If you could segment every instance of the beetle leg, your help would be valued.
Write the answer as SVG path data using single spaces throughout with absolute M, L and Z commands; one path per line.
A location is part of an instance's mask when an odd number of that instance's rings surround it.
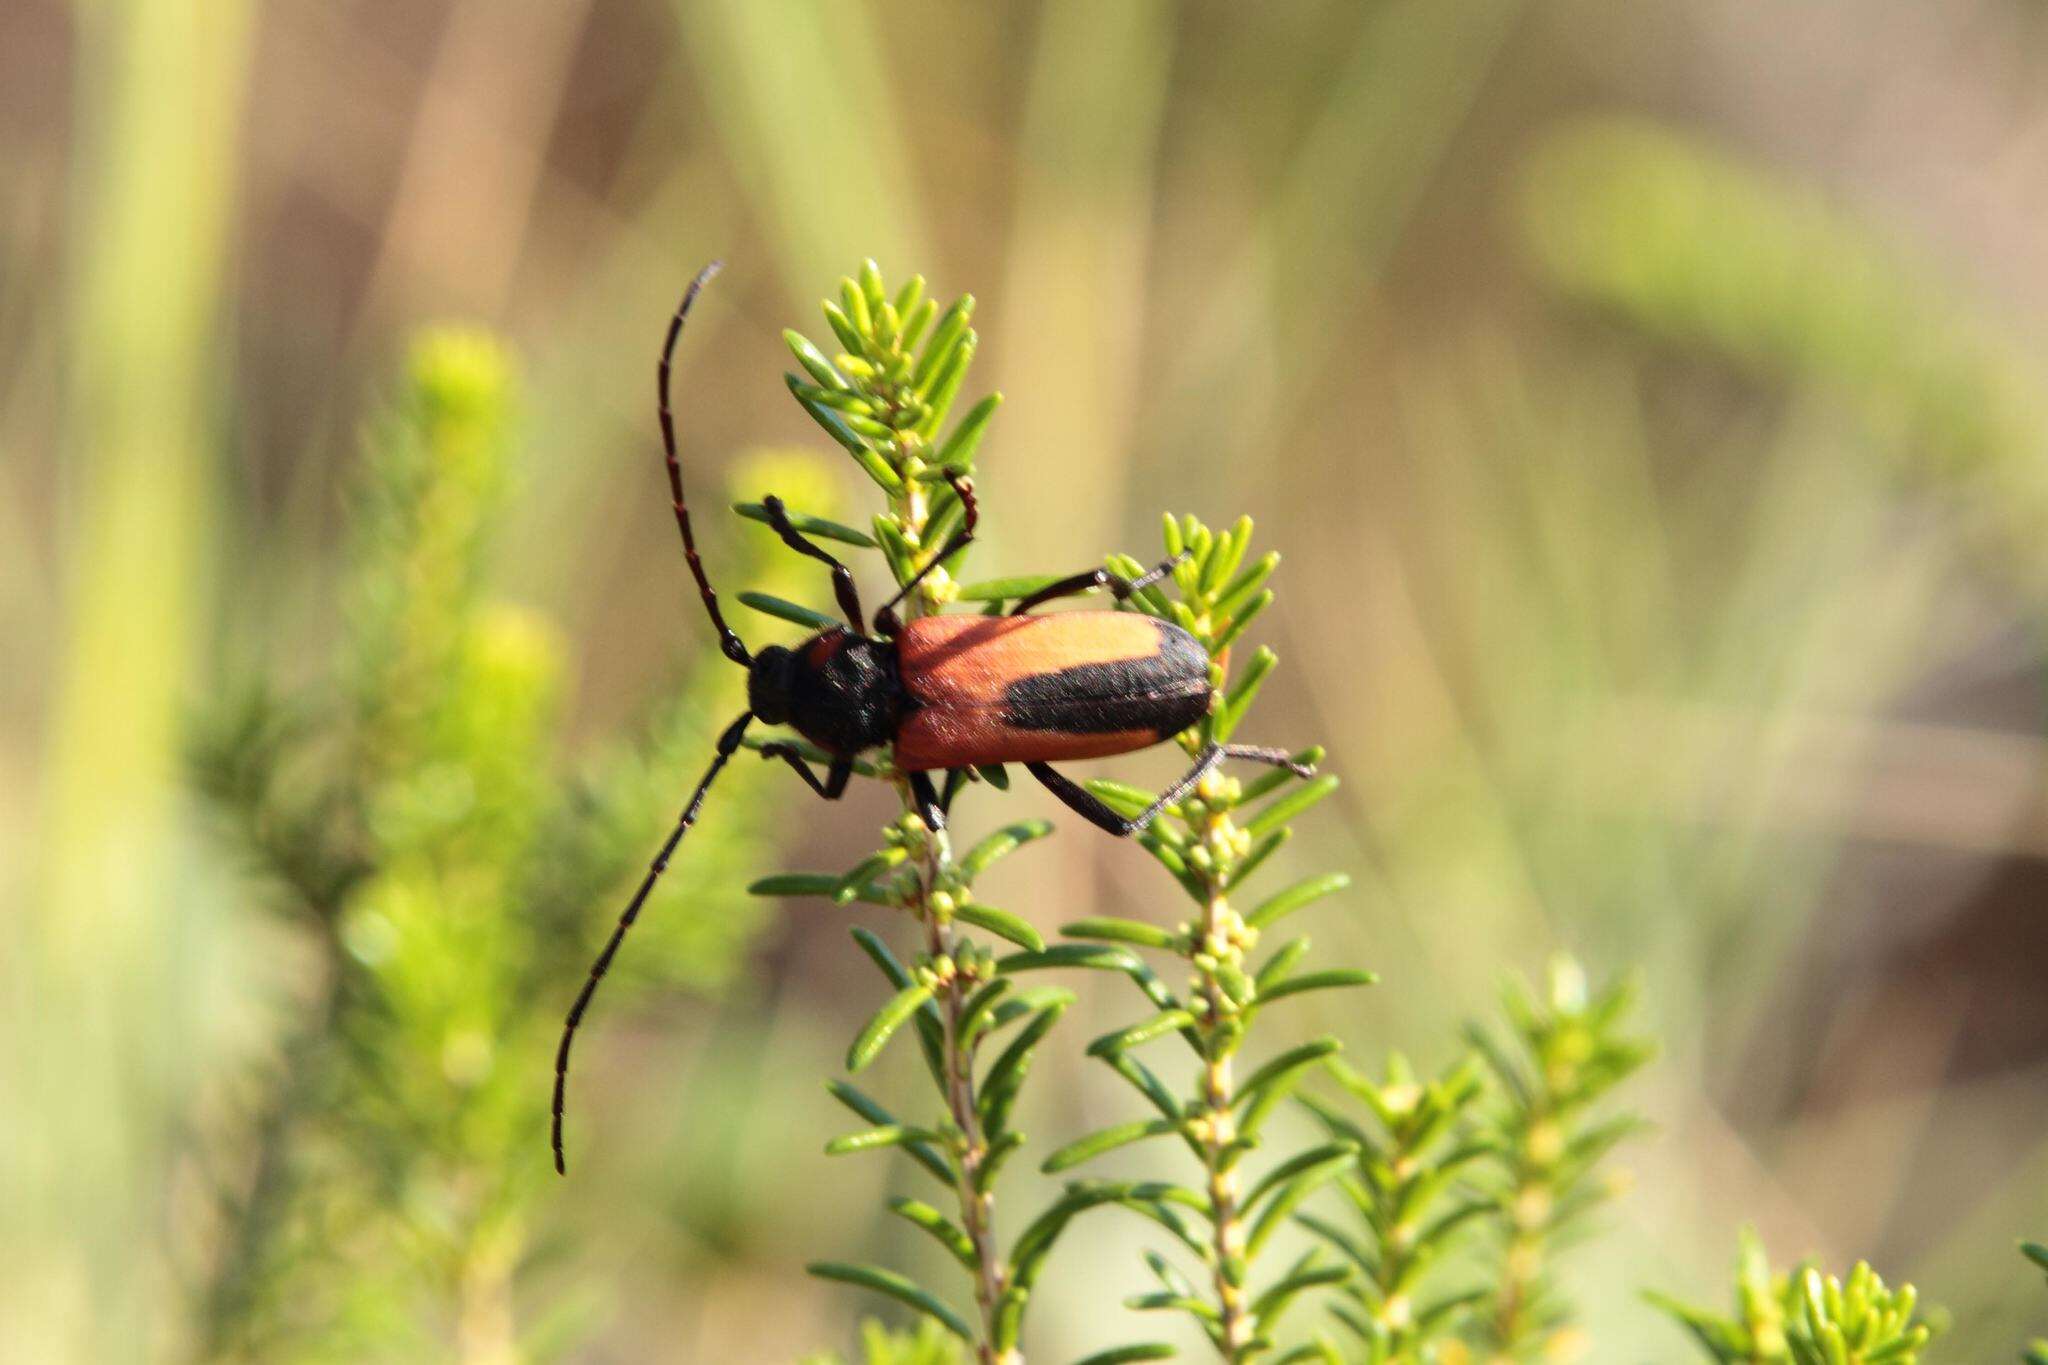
M 1303 778 L 1314 776 L 1314 767 L 1295 762 L 1286 751 L 1269 747 L 1211 744 L 1200 753 L 1189 771 L 1159 795 L 1151 805 L 1135 816 L 1123 816 L 1098 798 L 1044 763 L 1034 761 L 1025 765 L 1032 775 L 1071 810 L 1116 837 L 1128 837 L 1143 830 L 1168 806 L 1181 801 L 1222 759 L 1235 758 L 1286 768 Z
M 940 790 L 939 804 L 943 814 L 950 816 L 950 808 L 956 796 L 973 779 L 969 769 L 954 768 L 948 769 L 945 784 Z
M 1313 778 L 1317 772 L 1314 765 L 1297 762 L 1288 751 L 1275 747 L 1226 744 L 1220 747 L 1224 757 L 1259 763 L 1274 767 L 1286 768 L 1295 776 L 1304 779 Z
M 845 757 L 834 757 L 829 766 L 825 780 L 821 782 L 813 770 L 793 745 L 781 742 L 771 742 L 760 747 L 759 752 L 764 759 L 781 759 L 791 767 L 817 795 L 826 800 L 836 800 L 842 797 L 848 785 L 853 769 L 853 759 Z
M 1127 579 L 1105 568 L 1086 571 L 1056 581 L 1023 598 L 1008 614 L 1020 615 L 1045 602 L 1079 594 L 1097 588 L 1107 588 L 1117 602 L 1125 601 L 1136 592 L 1162 579 L 1189 556 L 1184 552 L 1162 562 L 1136 579 Z
M 959 474 L 949 474 L 948 482 L 963 506 L 963 524 L 923 566 L 875 612 L 873 633 L 884 638 L 893 638 L 901 627 L 893 609 L 931 573 L 949 558 L 973 542 L 978 522 L 978 508 L 971 481 Z
M 762 499 L 769 523 L 786 545 L 800 553 L 826 564 L 831 570 L 834 589 L 838 604 L 856 633 L 865 633 L 864 618 L 855 583 L 850 570 L 841 562 L 797 531 L 789 522 L 783 502 L 779 497 L 771 494 Z
M 935 832 L 944 830 L 946 826 L 946 814 L 928 774 L 923 771 L 912 771 L 906 774 L 913 798 L 917 805 L 919 815 L 929 829 Z
M 1181 800 L 1226 755 L 1222 746 L 1212 745 L 1200 754 L 1189 771 L 1161 794 L 1150 806 L 1135 816 L 1123 816 L 1089 792 L 1044 763 L 1032 762 L 1025 764 L 1028 771 L 1057 798 L 1076 813 L 1116 837 L 1128 837 L 1141 831 L 1153 821 L 1164 808 Z

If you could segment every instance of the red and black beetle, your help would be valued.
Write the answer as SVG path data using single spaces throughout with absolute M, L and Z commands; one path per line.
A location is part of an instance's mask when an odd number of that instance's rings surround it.
M 763 744 L 761 755 L 785 761 L 818 795 L 830 801 L 844 794 L 860 752 L 890 745 L 928 827 L 942 830 L 947 812 L 928 774 L 1016 761 L 1077 814 L 1120 838 L 1141 830 L 1225 758 L 1240 758 L 1314 774 L 1281 749 L 1213 743 L 1146 811 L 1126 818 L 1049 766 L 1049 761 L 1109 756 L 1146 748 L 1180 734 L 1207 714 L 1213 703 L 1208 654 L 1189 633 L 1172 623 L 1138 613 L 1102 611 L 1025 615 L 1046 602 L 1103 587 L 1118 601 L 1172 572 L 1172 559 L 1132 580 L 1099 568 L 1064 577 L 1020 599 L 1006 616 L 932 616 L 901 622 L 893 610 L 933 568 L 973 541 L 978 513 L 971 483 L 956 474 L 948 477 L 965 513 L 959 531 L 866 622 L 849 568 L 794 529 L 779 497 L 763 498 L 768 522 L 789 547 L 828 566 L 847 627 L 831 627 L 792 649 L 772 645 L 753 655 L 726 622 L 698 555 L 684 495 L 669 397 L 671 358 L 694 298 L 721 266 L 715 261 L 693 279 L 669 325 L 657 372 L 659 416 L 673 505 L 689 568 L 727 659 L 748 669 L 748 708 L 721 734 L 711 763 L 594 963 L 567 1017 L 556 1060 L 552 1137 L 557 1171 L 563 1171 L 562 1125 L 568 1060 L 575 1029 L 650 891 L 700 810 L 706 793 L 754 720 L 787 725 L 833 757 L 823 780 L 789 743 Z

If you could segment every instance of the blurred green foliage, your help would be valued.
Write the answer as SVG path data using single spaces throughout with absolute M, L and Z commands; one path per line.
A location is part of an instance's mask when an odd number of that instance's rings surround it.
M 1488 1211 L 1486 1201 L 1470 1196 L 1460 1182 L 1466 1168 L 1489 1150 L 1472 1132 L 1472 1108 L 1482 1095 L 1483 1076 L 1475 1059 L 1465 1057 L 1439 1077 L 1419 1079 L 1405 1055 L 1392 1053 L 1378 1081 L 1332 1059 L 1327 1069 L 1371 1116 L 1362 1122 L 1311 1093 L 1302 1099 L 1330 1132 L 1349 1137 L 1359 1150 L 1355 1166 L 1336 1183 L 1354 1218 L 1342 1223 L 1315 1211 L 1299 1214 L 1299 1221 L 1357 1265 L 1360 1275 L 1342 1287 L 1350 1303 L 1332 1304 L 1331 1313 L 1360 1339 L 1366 1361 L 1413 1363 L 1438 1359 L 1437 1343 L 1455 1340 L 1486 1288 L 1446 1288 L 1442 1276 L 1474 1218 Z
M 1879 1362 L 1914 1365 L 1938 1328 L 1918 1311 L 1917 1293 L 1910 1284 L 1893 1291 L 1866 1263 L 1858 1262 L 1845 1280 L 1826 1275 L 1809 1261 L 1788 1272 L 1773 1272 L 1755 1233 L 1744 1231 L 1736 1278 L 1736 1316 L 1722 1318 L 1660 1295 L 1649 1296 L 1689 1330 L 1710 1359 L 1725 1365 L 1874 1365 Z
M 237 1109 L 256 1162 L 220 1172 L 221 1249 L 202 1274 L 201 1354 L 210 1359 L 523 1359 L 556 1354 L 589 1324 L 587 1295 L 563 1294 L 548 1311 L 518 1311 L 516 1286 L 545 1239 L 544 1076 L 562 989 L 613 889 L 631 877 L 691 756 L 678 752 L 733 690 L 723 673 L 693 679 L 657 712 L 647 755 L 622 747 L 599 764 L 590 788 L 563 784 L 557 730 L 564 657 L 558 635 L 533 613 L 493 600 L 485 586 L 494 533 L 517 475 L 515 378 L 503 347 L 480 333 L 439 330 L 416 344 L 398 400 L 371 426 L 355 500 L 344 634 L 334 682 L 287 694 L 263 688 L 224 700 L 204 718 L 191 760 L 196 782 L 288 921 L 311 938 L 318 961 L 288 1011 L 283 1043 Z M 665 898 L 628 981 L 722 988 L 758 920 L 734 886 L 711 879 Z M 708 869 L 753 860 L 767 841 L 760 785 L 740 782 L 695 854 Z
M 1299 1220 L 1358 1268 L 1331 1311 L 1360 1342 L 1368 1362 L 1413 1365 L 1478 1359 L 1496 1362 L 1572 1359 L 1588 1338 L 1555 1265 L 1562 1249 L 1595 1233 L 1588 1216 L 1623 1187 L 1620 1175 L 1601 1166 L 1615 1145 L 1642 1127 L 1640 1116 L 1600 1102 L 1649 1058 L 1651 1047 L 1628 1030 L 1635 991 L 1623 982 L 1590 996 L 1582 968 L 1569 958 L 1554 960 L 1540 998 L 1518 979 L 1501 991 L 1506 1030 L 1474 1022 L 1464 1032 L 1471 1051 L 1438 1077 L 1422 1081 L 1402 1054 L 1391 1057 L 1383 1081 L 1360 1074 L 1333 1058 L 1325 1066 L 1366 1113 L 1360 1118 L 1311 1093 L 1303 1101 L 1332 1135 L 1349 1139 L 1358 1156 L 1337 1186 L 1362 1228 L 1308 1212 Z
M 1595 1106 L 1654 1055 L 1654 1045 L 1627 1031 L 1638 988 L 1626 979 L 1592 994 L 1580 965 L 1568 959 L 1553 960 L 1541 996 L 1515 981 L 1502 993 L 1509 1042 L 1481 1023 L 1470 1025 L 1467 1036 L 1491 1074 L 1496 1093 L 1478 1128 L 1489 1154 L 1475 1166 L 1477 1190 L 1498 1238 L 1478 1339 L 1491 1359 L 1532 1360 L 1563 1354 L 1554 1343 L 1572 1327 L 1572 1316 L 1554 1266 L 1560 1250 L 1585 1236 L 1585 1218 L 1622 1187 L 1601 1165 L 1615 1145 L 1643 1128 L 1643 1120 L 1633 1112 L 1602 1112 Z
M 892 1332 L 880 1323 L 870 1320 L 862 1323 L 860 1332 L 861 1346 L 859 1355 L 851 1360 L 837 1353 L 823 1353 L 806 1359 L 802 1365 L 954 1365 L 960 1358 L 958 1340 L 935 1322 L 925 1319 L 914 1332 Z
M 1917 471 L 1985 513 L 2004 541 L 1987 549 L 1987 564 L 2020 570 L 2024 587 L 2039 594 L 2048 565 L 2031 530 L 2048 504 L 2035 464 L 2048 439 L 2048 415 L 2035 363 L 1978 311 L 1958 302 L 1930 266 L 1815 190 L 1790 184 L 1711 144 L 1648 121 L 1604 117 L 1561 126 L 1550 133 L 1526 170 L 1523 201 L 1526 236 L 1539 267 L 1564 293 L 1611 311 L 1665 340 L 1723 355 L 1764 381 L 1844 406 L 1857 417 L 1872 452 L 1904 471 Z

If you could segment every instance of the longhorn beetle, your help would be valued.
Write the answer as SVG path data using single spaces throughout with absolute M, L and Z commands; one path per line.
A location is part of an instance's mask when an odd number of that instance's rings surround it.
M 699 557 L 684 494 L 669 394 L 672 355 L 694 299 L 722 264 L 713 261 L 691 281 L 668 327 L 657 371 L 658 415 L 673 506 L 687 563 L 726 658 L 748 670 L 748 707 L 721 733 L 711 762 L 594 963 L 566 1019 L 556 1058 L 551 1134 L 556 1170 L 566 1173 L 562 1137 L 567 1070 L 573 1036 L 626 934 L 752 721 L 789 725 L 832 758 L 822 781 L 792 744 L 772 742 L 759 747 L 764 759 L 781 759 L 826 801 L 842 797 L 861 752 L 888 745 L 927 827 L 942 830 L 947 812 L 928 774 L 1015 761 L 1084 819 L 1120 838 L 1142 830 L 1226 757 L 1314 773 L 1276 748 L 1210 743 L 1191 768 L 1139 814 L 1126 818 L 1050 766 L 1049 761 L 1125 754 L 1169 740 L 1200 720 L 1214 705 L 1207 651 L 1179 625 L 1135 613 L 1096 610 L 1030 617 L 1031 608 L 1102 587 L 1119 602 L 1170 573 L 1186 552 L 1131 580 L 1097 567 L 1059 579 L 1021 598 L 1006 616 L 928 616 L 901 622 L 894 610 L 933 569 L 973 541 L 979 517 L 971 483 L 955 470 L 946 475 L 963 508 L 963 525 L 866 622 L 850 569 L 794 528 L 779 497 L 763 498 L 768 522 L 788 547 L 827 566 L 847 627 L 832 626 L 792 649 L 773 644 L 752 655 L 726 621 Z

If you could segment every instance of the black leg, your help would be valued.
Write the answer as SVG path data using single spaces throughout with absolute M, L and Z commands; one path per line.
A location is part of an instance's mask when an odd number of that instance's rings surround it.
M 955 473 L 947 479 L 963 506 L 963 524 L 925 564 L 922 568 L 878 609 L 874 618 L 874 634 L 886 638 L 893 637 L 901 627 L 893 609 L 937 567 L 973 541 L 978 523 L 978 508 L 971 481 Z
M 1164 561 L 1136 579 L 1127 579 L 1103 568 L 1083 572 L 1056 581 L 1020 600 L 1008 614 L 1021 615 L 1046 602 L 1100 588 L 1107 588 L 1118 602 L 1126 600 L 1134 593 L 1164 578 L 1180 563 L 1188 557 L 1188 552 L 1184 551 L 1179 555 Z
M 1223 747 L 1212 745 L 1200 754 L 1189 771 L 1163 792 L 1151 805 L 1134 817 L 1125 817 L 1072 781 L 1045 764 L 1036 762 L 1026 764 L 1027 770 L 1070 809 L 1116 837 L 1128 837 L 1141 831 L 1152 822 L 1165 807 L 1182 799 L 1224 756 Z
M 1083 788 L 1042 762 L 1026 763 L 1027 770 L 1059 800 L 1087 820 L 1116 837 L 1128 837 L 1143 830 L 1168 806 L 1179 802 L 1224 758 L 1235 758 L 1287 768 L 1301 778 L 1313 776 L 1314 768 L 1296 762 L 1283 750 L 1253 746 L 1211 745 L 1199 754 L 1191 768 L 1136 817 L 1123 816 Z
M 842 797 L 848 785 L 853 769 L 853 760 L 845 757 L 834 757 L 829 766 L 826 779 L 822 782 L 794 746 L 783 742 L 771 742 L 761 746 L 758 750 L 764 759 L 780 759 L 787 763 L 817 795 L 826 800 L 836 800 Z
M 908 774 L 908 781 L 921 818 L 928 827 L 935 832 L 944 830 L 946 826 L 945 810 L 939 800 L 928 773 L 921 771 L 914 771 Z
M 784 505 L 778 496 L 769 495 L 762 500 L 769 523 L 786 545 L 800 553 L 826 564 L 831 570 L 834 589 L 839 606 L 857 634 L 865 631 L 864 617 L 851 571 L 842 563 L 797 531 L 788 521 Z
M 1313 765 L 1297 762 L 1288 751 L 1276 747 L 1227 744 L 1220 747 L 1224 757 L 1263 764 L 1267 766 L 1285 768 L 1298 778 L 1306 779 L 1314 777 L 1317 771 Z

